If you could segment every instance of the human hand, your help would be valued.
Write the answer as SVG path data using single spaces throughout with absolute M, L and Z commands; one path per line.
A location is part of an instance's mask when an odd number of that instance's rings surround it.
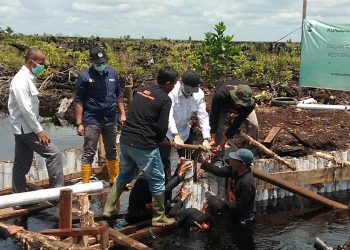
M 184 143 L 180 136 L 179 135 L 175 135 L 174 138 L 175 148 L 177 149 L 181 148 L 182 145 L 184 145 Z
M 124 114 L 125 115 L 121 115 L 119 116 L 119 120 L 121 124 L 121 125 L 125 125 L 124 124 L 126 120 L 126 115 Z
M 48 146 L 50 142 L 50 139 L 47 133 L 43 130 L 44 131 L 39 132 L 37 135 L 40 143 L 45 146 Z
M 179 167 L 179 173 L 177 173 L 181 176 L 183 176 L 187 171 L 191 169 L 192 165 L 192 162 L 183 162 Z
M 211 150 L 211 145 L 209 140 L 208 139 L 204 139 L 203 144 L 202 142 L 202 146 L 206 149 L 207 149 L 207 151 Z
M 180 196 L 182 201 L 186 200 L 188 198 L 192 192 L 193 191 L 186 191 L 186 189 L 182 188 L 180 192 Z
M 78 127 L 77 125 L 77 135 L 82 136 L 84 136 L 85 132 L 85 128 L 81 123 Z
M 12 225 L 11 225 L 7 227 L 7 229 L 10 235 L 13 235 L 19 232 L 24 230 L 24 228 L 20 226 Z

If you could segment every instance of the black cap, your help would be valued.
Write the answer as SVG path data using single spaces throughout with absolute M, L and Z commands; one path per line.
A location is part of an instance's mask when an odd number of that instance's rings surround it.
M 181 77 L 181 79 L 185 86 L 186 85 L 192 87 L 197 87 L 202 83 L 202 79 L 200 77 L 196 72 L 192 71 L 186 71 Z
M 102 48 L 98 47 L 94 47 L 90 49 L 90 59 L 96 64 L 102 64 L 106 62 L 107 62 L 108 58 L 105 52 Z

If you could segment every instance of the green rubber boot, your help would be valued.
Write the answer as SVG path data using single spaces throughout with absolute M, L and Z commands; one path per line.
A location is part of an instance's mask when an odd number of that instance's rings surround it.
M 119 206 L 119 199 L 126 185 L 126 184 L 119 183 L 115 182 L 113 185 L 108 197 L 107 201 L 104 207 L 104 209 L 103 216 L 109 218 L 113 216 L 114 215 L 118 214 Z
M 175 224 L 175 219 L 171 218 L 168 218 L 165 214 L 164 199 L 164 193 L 160 193 L 156 194 L 153 193 L 153 201 L 152 199 L 153 205 L 153 211 L 152 226 L 163 226 L 172 225 L 174 222 Z

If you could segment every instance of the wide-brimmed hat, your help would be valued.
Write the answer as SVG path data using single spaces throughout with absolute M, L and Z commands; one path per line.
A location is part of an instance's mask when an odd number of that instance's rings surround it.
M 108 59 L 107 55 L 103 49 L 99 47 L 94 47 L 90 49 L 90 59 L 94 62 L 92 63 L 98 64 L 102 64 L 108 61 Z
M 236 89 L 232 90 L 230 90 L 230 95 L 233 100 L 235 103 L 244 107 L 247 107 L 253 105 L 255 102 L 254 98 L 252 96 L 252 89 L 247 85 L 243 84 L 239 84 Z

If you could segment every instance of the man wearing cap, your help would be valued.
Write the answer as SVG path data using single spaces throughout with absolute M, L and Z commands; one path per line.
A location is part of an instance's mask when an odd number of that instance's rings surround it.
M 228 80 L 217 87 L 213 95 L 210 114 L 210 123 L 212 140 L 211 143 L 213 145 L 217 144 L 219 150 L 223 150 L 228 139 L 232 138 L 237 132 L 243 122 L 245 122 L 249 135 L 255 139 L 258 139 L 258 135 L 259 127 L 257 118 L 254 110 L 255 106 L 255 101 L 252 95 L 252 91 L 250 87 L 236 80 Z M 234 113 L 236 116 L 225 132 L 224 123 L 227 113 Z
M 255 179 L 252 174 L 250 167 L 254 159 L 253 154 L 250 150 L 242 148 L 237 150 L 227 149 L 220 166 L 217 163 L 213 164 L 206 162 L 202 163 L 201 168 L 218 176 L 231 178 L 230 187 L 232 194 L 223 202 L 223 206 L 229 209 L 234 217 L 244 224 L 254 221 L 256 212 L 255 211 L 255 198 L 256 190 Z
M 88 183 L 92 172 L 92 164 L 97 148 L 98 141 L 101 133 L 106 152 L 107 166 L 110 184 L 113 184 L 117 175 L 119 174 L 119 164 L 116 153 L 116 137 L 117 105 L 120 112 L 119 120 L 123 124 L 126 119 L 123 100 L 123 92 L 120 86 L 118 75 L 116 71 L 107 65 L 108 58 L 104 50 L 98 47 L 92 47 L 90 51 L 91 66 L 82 72 L 77 79 L 75 90 L 75 108 L 77 132 L 79 136 L 84 136 L 84 142 L 82 156 L 82 177 L 83 183 Z
M 181 80 L 176 83 L 173 90 L 168 94 L 172 101 L 172 104 L 169 116 L 169 124 L 166 137 L 170 140 L 174 140 L 175 144 L 179 146 L 185 143 L 188 144 L 192 144 L 192 139 L 190 131 L 191 130 L 190 121 L 193 114 L 197 115 L 203 138 L 203 146 L 210 149 L 210 143 L 211 139 L 210 135 L 209 116 L 206 110 L 206 105 L 204 93 L 199 86 L 202 82 L 200 77 L 195 71 L 187 71 L 181 76 Z M 161 150 L 162 160 L 166 171 L 167 177 L 170 177 L 169 170 L 170 172 L 170 154 L 171 150 L 170 146 L 163 146 L 159 149 Z M 179 157 L 185 157 L 185 151 L 180 149 L 178 151 Z
M 148 84 L 139 88 L 129 108 L 126 122 L 122 129 L 120 140 L 121 163 L 122 165 L 121 172 L 113 186 L 106 202 L 103 213 L 105 217 L 110 217 L 118 213 L 116 206 L 123 191 L 126 185 L 133 179 L 136 172 L 141 171 L 149 184 L 149 188 L 152 194 L 152 205 L 153 211 L 152 226 L 161 226 L 173 224 L 176 220 L 166 217 L 164 204 L 165 198 L 165 180 L 164 167 L 161 160 L 159 149 L 159 143 L 164 140 L 168 126 L 169 114 L 171 106 L 171 100 L 168 94 L 173 88 L 178 78 L 178 74 L 174 68 L 166 66 L 159 70 L 157 78 L 157 84 Z

